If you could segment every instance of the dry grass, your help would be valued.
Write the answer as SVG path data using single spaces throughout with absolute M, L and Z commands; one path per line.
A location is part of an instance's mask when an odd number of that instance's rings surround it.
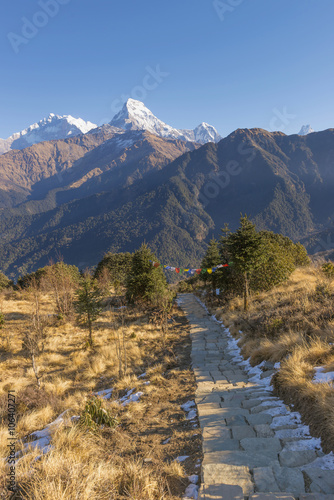
M 93 435 L 69 422 L 53 435 L 52 442 L 54 450 L 35 461 L 39 453 L 35 452 L 19 461 L 16 468 L 17 478 L 23 499 L 63 500 L 76 499 L 132 499 L 141 500 L 176 499 L 181 497 L 188 483 L 186 476 L 196 472 L 195 463 L 201 456 L 201 437 L 186 419 L 179 405 L 194 397 L 195 379 L 189 368 L 191 345 L 187 323 L 182 313 L 176 307 L 174 311 L 175 320 L 166 348 L 162 347 L 160 330 L 150 323 L 147 313 L 130 309 L 126 312 L 124 332 L 126 341 L 128 368 L 126 374 L 119 376 L 112 324 L 109 312 L 102 313 L 96 325 L 94 350 L 83 348 L 86 333 L 72 323 L 58 324 L 54 322 L 48 328 L 44 352 L 36 359 L 41 376 L 42 389 L 38 390 L 29 358 L 25 357 L 25 351 L 22 341 L 24 329 L 29 328 L 30 302 L 18 292 L 2 301 L 6 320 L 5 330 L 1 330 L 0 359 L 0 454 L 4 458 L 7 454 L 6 406 L 8 389 L 16 391 L 18 421 L 17 432 L 20 439 L 44 427 L 66 409 L 71 408 L 70 415 L 82 413 L 88 393 L 114 387 L 113 400 L 105 403 L 107 409 L 118 415 L 120 425 L 114 430 L 106 428 Z M 113 401 L 124 395 L 129 388 L 144 392 L 140 402 L 121 407 Z M 44 296 L 42 305 L 44 314 L 53 314 L 54 306 L 50 297 Z M 0 460 L 0 491 L 5 485 L 6 467 Z M 183 467 L 173 461 L 176 456 L 185 454 L 191 456 Z M 144 385 L 145 379 L 138 379 L 138 375 L 146 371 L 150 385 Z M 169 437 L 169 444 L 161 445 Z
M 325 365 L 329 362 L 329 368 L 334 365 L 334 350 L 327 344 L 319 340 L 315 340 L 311 345 L 305 345 L 297 346 L 290 356 L 283 361 L 280 371 L 275 375 L 273 380 L 276 391 L 286 402 L 295 406 L 309 425 L 312 433 L 322 438 L 322 445 L 325 452 L 329 452 L 334 450 L 334 392 L 333 385 L 326 383 L 316 384 L 312 383 L 315 365 Z
M 293 403 L 295 408 L 300 411 L 314 433 L 322 438 L 323 448 L 327 451 L 334 451 L 334 390 L 331 384 L 313 384 L 314 366 L 323 366 L 326 371 L 333 371 L 334 363 L 334 281 L 327 278 L 319 268 L 312 266 L 308 268 L 298 269 L 293 273 L 288 281 L 268 292 L 258 294 L 252 297 L 249 312 L 243 312 L 243 301 L 239 298 L 235 298 L 225 305 L 213 311 L 230 329 L 233 336 L 241 338 L 239 343 L 243 356 L 254 366 L 265 360 L 275 363 L 281 361 L 281 369 L 274 378 L 274 384 L 277 392 L 288 403 Z

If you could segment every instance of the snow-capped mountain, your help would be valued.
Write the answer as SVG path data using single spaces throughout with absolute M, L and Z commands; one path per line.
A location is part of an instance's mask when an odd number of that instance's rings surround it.
M 41 120 L 18 133 L 15 133 L 7 139 L 0 139 L 0 153 L 3 153 L 12 149 L 23 149 L 34 144 L 45 141 L 64 139 L 68 137 L 86 133 L 98 126 L 88 121 L 87 122 L 80 118 L 75 118 L 70 115 L 61 116 L 51 113 L 48 117 Z
M 307 135 L 311 133 L 315 132 L 309 124 L 305 125 L 303 125 L 300 130 L 298 134 L 299 135 Z
M 217 142 L 222 138 L 213 126 L 209 125 L 204 122 L 193 130 L 188 130 L 176 129 L 165 123 L 156 117 L 142 102 L 132 99 L 128 99 L 119 113 L 116 114 L 109 125 L 126 130 L 146 130 L 151 133 L 161 137 L 196 142 L 203 144 L 210 142 Z

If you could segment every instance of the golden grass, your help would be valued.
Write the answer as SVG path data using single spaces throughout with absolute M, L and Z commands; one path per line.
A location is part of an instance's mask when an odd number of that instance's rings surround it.
M 54 449 L 40 461 L 31 466 L 31 460 L 25 459 L 20 469 L 19 480 L 25 499 L 40 500 L 82 499 L 87 500 L 92 498 L 103 499 L 110 499 L 135 498 L 139 500 L 155 500 L 166 497 L 166 478 L 163 471 L 151 466 L 143 466 L 142 459 L 130 457 L 124 458 L 111 455 L 107 456 L 101 456 L 101 449 L 103 449 L 103 443 L 101 439 L 77 428 L 69 428 L 66 433 L 62 431 L 56 433 L 52 441 Z
M 122 397 L 129 388 L 145 392 L 140 401 L 121 408 L 113 401 L 105 403 L 111 412 L 120 412 L 122 427 L 92 435 L 69 423 L 55 432 L 52 439 L 53 451 L 33 462 L 40 452 L 35 451 L 20 460 L 17 466 L 17 478 L 23 499 L 69 500 L 76 499 L 120 499 L 153 500 L 180 498 L 187 484 L 186 475 L 196 472 L 191 465 L 200 457 L 201 449 L 198 441 L 191 438 L 193 431 L 191 424 L 184 422 L 184 412 L 179 408 L 185 398 L 193 397 L 194 379 L 192 372 L 187 373 L 187 382 L 183 384 L 183 370 L 176 370 L 167 377 L 166 373 L 180 363 L 189 363 L 190 347 L 189 332 L 181 322 L 177 330 L 170 333 L 170 341 L 165 352 L 161 346 L 161 331 L 148 321 L 148 316 L 135 310 L 127 310 L 124 330 L 128 368 L 123 377 L 119 376 L 114 335 L 109 313 L 103 313 L 98 319 L 94 333 L 94 349 L 84 349 L 86 332 L 70 322 L 56 324 L 55 319 L 47 330 L 44 352 L 38 355 L 36 361 L 41 378 L 42 389 L 38 391 L 30 360 L 25 354 L 22 341 L 24 329 L 29 328 L 31 305 L 26 295 L 18 291 L 2 302 L 6 320 L 5 333 L 11 342 L 0 341 L 0 455 L 5 458 L 7 451 L 7 433 L 4 406 L 8 389 L 16 389 L 18 405 L 17 437 L 22 438 L 45 427 L 66 409 L 70 409 L 70 415 L 82 413 L 88 393 L 114 387 L 113 398 Z M 185 452 L 194 457 L 187 471 L 171 459 Z M 53 315 L 54 307 L 51 297 L 44 295 L 42 305 L 43 313 Z M 178 427 L 177 436 L 170 445 L 162 446 L 161 442 L 172 434 L 174 426 Z M 4 462 L 0 459 L 0 490 L 6 473 Z M 145 379 L 137 379 L 145 370 L 151 385 L 144 385 Z
M 312 434 L 322 437 L 322 445 L 325 452 L 329 452 L 334 450 L 334 390 L 332 385 L 327 383 L 314 384 L 312 381 L 315 365 L 322 365 L 329 361 L 329 367 L 334 365 L 334 353 L 328 344 L 322 343 L 319 339 L 309 346 L 305 345 L 297 346 L 290 356 L 283 361 L 281 369 L 275 376 L 273 382 L 277 392 L 285 401 L 294 405 L 302 415 L 310 427 Z

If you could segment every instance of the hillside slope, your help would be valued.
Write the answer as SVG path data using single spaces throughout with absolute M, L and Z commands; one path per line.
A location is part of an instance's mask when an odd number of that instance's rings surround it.
M 261 129 L 236 131 L 217 144 L 209 143 L 196 150 L 186 152 L 170 163 L 166 155 L 165 140 L 144 132 L 141 141 L 126 149 L 127 164 L 120 159 L 114 169 L 101 148 L 107 148 L 111 139 L 91 153 L 64 174 L 66 187 L 58 192 L 50 191 L 46 195 L 53 198 L 45 211 L 32 207 L 30 202 L 3 213 L 0 222 L 2 237 L 0 248 L 0 267 L 13 277 L 47 263 L 50 258 L 60 254 L 69 262 L 82 266 L 95 265 L 107 250 L 119 251 L 134 250 L 144 240 L 151 246 L 161 260 L 193 267 L 199 264 L 208 239 L 214 235 L 218 235 L 223 224 L 227 221 L 234 230 L 242 213 L 248 213 L 261 229 L 268 229 L 285 234 L 297 240 L 323 227 L 334 213 L 332 194 L 334 186 L 334 129 L 305 136 L 287 136 L 280 132 L 270 133 Z M 136 155 L 136 148 L 144 150 L 147 145 L 148 151 L 141 161 Z M 181 146 L 175 141 L 167 141 L 171 148 L 176 148 L 181 155 Z M 117 184 L 117 176 L 121 171 L 123 181 Z M 154 156 L 149 153 L 154 142 Z M 68 195 L 76 190 L 79 195 Z M 99 161 L 106 167 L 101 168 Z

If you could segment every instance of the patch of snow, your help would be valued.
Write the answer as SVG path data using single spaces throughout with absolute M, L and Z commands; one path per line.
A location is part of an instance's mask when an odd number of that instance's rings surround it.
M 146 375 L 146 372 L 143 373 L 137 377 L 138 379 L 146 377 L 147 373 Z
M 179 456 L 173 460 L 179 463 L 180 463 L 184 461 L 190 457 L 188 456 Z
M 275 432 L 275 436 L 280 439 L 297 438 L 310 438 L 309 427 L 310 426 L 304 425 L 300 425 L 300 426 L 294 429 L 284 429 L 276 430 Z
M 65 415 L 70 411 L 66 410 L 58 416 L 56 420 L 55 420 L 49 424 L 43 429 L 41 431 L 37 431 L 33 432 L 30 436 L 31 437 L 37 438 L 37 440 L 46 437 L 50 437 L 51 433 L 55 431 L 60 425 L 64 423 L 65 419 Z
M 334 470 L 334 456 L 333 452 L 330 453 L 322 457 L 319 457 L 312 462 L 308 464 L 303 466 L 302 469 L 313 468 L 313 467 L 322 469 L 323 470 Z
M 312 450 L 316 449 L 321 450 L 321 439 L 312 437 L 309 439 L 303 439 L 295 441 L 291 441 L 287 442 L 286 443 L 284 447 L 285 450 L 293 451 L 306 450 Z
M 130 396 L 135 390 L 136 389 L 130 389 L 132 390 L 128 390 L 128 393 L 127 391 L 126 395 L 119 399 L 119 402 L 122 402 L 128 399 Z
M 194 409 L 190 411 L 189 412 L 187 415 L 186 419 L 188 420 L 192 420 L 196 418 L 197 417 L 197 413 L 196 409 Z
M 198 482 L 199 476 L 195 474 L 194 475 L 188 476 L 188 478 L 189 482 L 193 484 L 197 484 Z
M 144 393 L 139 391 L 134 394 L 130 395 L 128 399 L 126 399 L 123 403 L 122 401 L 122 406 L 124 406 L 128 405 L 128 404 L 133 402 L 137 402 L 143 394 Z
M 289 425 L 293 425 L 300 424 L 301 422 L 301 415 L 297 412 L 292 412 L 286 415 L 274 417 L 272 422 L 270 425 L 271 429 L 275 429 L 282 426 Z
M 196 408 L 193 408 L 196 406 L 195 401 L 191 400 L 181 405 L 181 409 L 183 409 L 187 414 L 186 419 L 188 420 L 192 420 L 196 418 L 197 416 L 197 412 Z
M 269 406 L 276 407 L 280 405 L 280 404 L 284 404 L 283 401 L 275 399 L 273 400 L 269 400 L 269 398 L 266 399 L 260 403 L 259 407 L 267 406 L 268 408 Z
M 315 370 L 315 374 L 313 378 L 312 382 L 316 384 L 323 383 L 333 383 L 334 381 L 334 372 L 326 372 L 325 374 L 325 368 L 323 367 L 315 367 L 314 370 Z
M 35 439 L 24 444 L 23 450 L 16 453 L 16 456 L 21 456 L 25 452 L 31 449 L 39 449 L 42 454 L 48 453 L 53 447 L 50 445 L 52 434 L 59 426 L 63 424 L 65 420 L 65 416 L 69 410 L 65 410 L 63 413 L 58 416 L 56 420 L 47 425 L 43 430 L 33 432 L 29 436 L 29 438 L 33 438 Z
M 184 500 L 192 500 L 190 499 L 196 500 L 198 499 L 198 495 L 199 487 L 195 484 L 189 484 L 185 491 L 185 493 L 183 497 L 181 498 Z
M 190 411 L 191 408 L 195 406 L 195 401 L 191 400 L 181 405 L 181 409 L 182 409 L 186 412 Z
M 111 389 L 107 389 L 103 390 L 100 391 L 95 393 L 95 395 L 100 396 L 101 396 L 105 399 L 110 399 L 111 396 L 114 389 L 112 387 Z
M 161 443 L 164 445 L 169 443 L 171 438 L 168 438 Z

